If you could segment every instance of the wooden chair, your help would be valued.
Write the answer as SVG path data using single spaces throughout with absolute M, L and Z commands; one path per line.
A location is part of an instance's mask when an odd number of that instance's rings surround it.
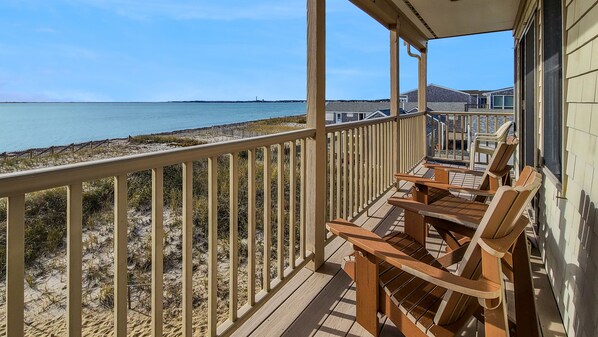
M 475 160 L 476 154 L 484 153 L 488 156 L 493 155 L 494 149 L 490 147 L 485 147 L 480 144 L 483 142 L 489 142 L 497 144 L 500 142 L 505 142 L 507 138 L 510 127 L 513 125 L 513 121 L 507 121 L 498 128 L 495 133 L 476 133 L 473 138 L 470 148 L 470 169 L 475 169 L 475 164 L 477 163 Z
M 432 225 L 447 244 L 447 251 L 462 251 L 474 236 L 489 206 L 488 204 L 459 198 L 451 195 L 440 200 L 431 205 L 425 204 L 411 200 L 398 197 L 389 198 L 387 203 L 405 209 L 405 232 L 417 238 L 418 242 L 425 242 L 427 235 L 427 224 Z M 539 328 L 536 320 L 532 320 L 528 317 L 536 317 L 533 284 L 530 265 L 530 257 L 526 235 L 522 235 L 511 249 L 502 257 L 502 272 L 514 283 L 515 293 L 515 303 L 517 319 L 526 323 L 519 325 L 522 336 L 539 336 Z M 536 178 L 536 171 L 529 166 L 524 168 L 514 186 L 519 187 L 524 186 Z
M 344 268 L 356 282 L 356 321 L 376 337 L 379 331 L 377 312 L 382 312 L 407 336 L 456 336 L 472 318 L 483 311 L 486 336 L 509 336 L 504 280 L 501 268 L 501 258 L 523 233 L 529 220 L 523 215 L 524 209 L 540 187 L 541 175 L 531 168 L 533 173 L 526 181 L 514 187 L 504 186 L 499 188 L 476 229 L 469 245 L 436 259 L 425 249 L 425 245 L 406 233 L 393 233 L 383 238 L 342 219 L 326 224 L 330 231 L 352 243 L 356 250 L 354 262 L 348 262 Z M 449 272 L 446 268 L 460 261 L 456 273 Z
M 465 192 L 474 195 L 474 200 L 482 202 L 493 195 L 498 187 L 511 184 L 510 172 L 512 168 L 508 163 L 510 159 L 517 147 L 518 141 L 516 138 L 508 142 L 499 142 L 487 167 L 483 172 L 463 168 L 432 164 L 424 164 L 425 167 L 434 170 L 434 179 L 420 177 L 408 174 L 398 173 L 394 175 L 397 181 L 403 180 L 415 183 L 411 191 L 413 199 L 423 203 L 430 204 L 442 198 L 451 194 L 450 192 Z M 473 189 L 450 184 L 450 173 L 457 173 L 477 176 L 481 176 L 481 183 L 477 188 Z

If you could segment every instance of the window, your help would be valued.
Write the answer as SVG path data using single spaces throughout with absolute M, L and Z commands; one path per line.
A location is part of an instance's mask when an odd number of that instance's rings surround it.
M 502 109 L 504 104 L 504 96 L 494 96 L 493 99 L 493 107 L 496 109 Z
M 559 181 L 562 181 L 562 110 L 562 13 L 560 0 L 544 0 L 544 17 L 543 21 L 544 25 L 544 50 L 543 54 L 544 62 L 544 83 L 543 88 L 544 92 L 543 131 L 544 142 L 543 155 L 543 160 L 545 167 L 549 169 Z
M 493 97 L 493 101 L 492 108 L 495 109 L 513 109 L 513 104 L 514 100 L 512 95 L 494 95 Z

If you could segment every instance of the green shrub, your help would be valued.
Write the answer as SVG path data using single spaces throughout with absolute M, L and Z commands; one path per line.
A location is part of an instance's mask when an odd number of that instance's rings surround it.
M 200 141 L 190 138 L 179 137 L 175 136 L 155 135 L 142 135 L 129 138 L 132 144 L 157 144 L 155 143 L 163 144 L 167 144 L 175 146 L 183 147 L 199 145 L 205 144 L 205 142 Z

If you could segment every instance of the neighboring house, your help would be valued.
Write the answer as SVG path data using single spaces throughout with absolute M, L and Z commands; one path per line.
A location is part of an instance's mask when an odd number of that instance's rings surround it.
M 514 91 L 512 86 L 508 88 L 501 89 L 494 91 L 485 93 L 484 95 L 487 99 L 490 105 L 490 109 L 514 109 Z
M 365 119 L 369 115 L 379 110 L 390 109 L 390 101 L 333 101 L 326 104 L 326 124 L 338 123 L 342 123 L 361 120 Z
M 433 84 L 427 85 L 427 111 L 467 111 L 471 108 L 486 109 L 513 109 L 513 87 L 496 90 L 458 90 Z M 332 101 L 327 103 L 326 108 L 326 123 L 328 124 L 349 122 L 380 117 L 389 116 L 390 104 L 389 100 L 382 100 L 380 101 Z M 418 89 L 405 92 L 400 95 L 401 114 L 418 112 Z
M 471 97 L 468 93 L 454 89 L 433 84 L 429 84 L 426 89 L 427 101 L 430 102 L 452 102 L 471 103 Z M 401 96 L 407 98 L 407 102 L 411 103 L 414 102 L 418 102 L 418 91 L 419 90 L 415 89 L 410 91 L 402 93 Z M 461 105 L 462 110 L 463 105 Z

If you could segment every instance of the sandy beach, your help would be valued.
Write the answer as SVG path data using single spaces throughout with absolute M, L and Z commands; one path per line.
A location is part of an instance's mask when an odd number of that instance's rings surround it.
M 103 179 L 97 182 L 84 183 L 84 205 L 98 196 L 103 196 L 99 209 L 86 216 L 83 235 L 83 336 L 111 336 L 113 328 L 113 223 L 111 200 L 112 179 Z M 302 123 L 303 116 L 272 119 L 207 128 L 171 132 L 111 141 L 109 145 L 75 152 L 66 152 L 56 155 L 0 159 L 0 173 L 5 173 L 100 159 L 165 150 L 200 144 L 226 141 L 246 137 L 293 130 L 305 127 Z M 59 237 L 53 248 L 43 249 L 26 268 L 25 291 L 25 335 L 30 336 L 61 336 L 66 334 L 66 250 L 65 237 Z M 130 307 L 128 317 L 128 328 L 130 336 L 151 336 L 150 302 L 151 290 L 151 217 L 143 199 L 132 191 L 136 184 L 132 183 L 128 221 L 129 240 L 128 245 Z M 165 239 L 164 250 L 164 336 L 177 336 L 181 334 L 181 299 L 182 259 L 181 243 L 182 237 L 181 210 L 176 197 L 172 204 L 165 207 L 164 222 Z M 205 234 L 200 224 L 194 234 L 197 238 L 194 249 L 194 333 L 204 334 L 207 322 L 207 263 Z M 220 238 L 218 250 L 219 267 L 218 278 L 218 314 L 221 321 L 225 321 L 228 308 L 228 277 L 229 267 L 227 238 Z M 47 213 L 61 213 L 65 189 L 36 192 L 27 198 L 31 209 L 42 208 Z M 246 260 L 247 238 L 240 236 L 239 279 L 239 308 L 246 300 Z M 64 235 L 65 224 L 55 218 L 41 218 L 35 214 L 29 216 L 26 223 L 33 232 L 35 224 L 40 223 L 42 228 L 59 227 L 58 234 L 44 233 L 46 240 L 52 235 Z M 4 315 L 6 308 L 5 282 L 3 276 L 0 285 L 0 315 Z M 258 241 L 257 272 L 261 276 L 263 255 L 260 251 Z M 197 217 L 201 220 L 203 204 L 201 199 L 196 201 Z M 6 206 L 0 199 L 0 227 L 7 225 L 1 213 Z M 0 336 L 5 334 L 6 324 L 3 320 L 0 324 Z M 129 179 L 142 179 L 142 174 Z M 50 243 L 36 243 L 44 247 Z M 256 290 L 262 285 L 258 282 Z M 64 219 L 61 214 L 58 219 Z

